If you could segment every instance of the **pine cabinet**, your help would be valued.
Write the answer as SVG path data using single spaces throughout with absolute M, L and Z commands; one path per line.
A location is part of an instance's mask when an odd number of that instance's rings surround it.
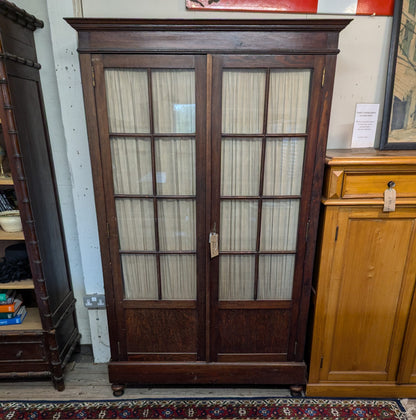
M 6 152 L 8 164 L 11 174 L 9 178 L 0 177 L 0 190 L 14 188 L 23 228 L 22 232 L 7 233 L 0 229 L 0 256 L 2 265 L 6 246 L 25 242 L 30 266 L 31 278 L 0 284 L 0 288 L 15 289 L 23 298 L 23 302 L 27 307 L 28 314 L 21 324 L 0 326 L 0 378 L 27 378 L 50 377 L 58 390 L 64 390 L 64 367 L 74 349 L 80 340 L 75 313 L 75 301 L 72 290 L 50 149 L 42 98 L 39 74 L 40 65 L 37 61 L 33 31 L 43 27 L 43 22 L 7 1 L 1 1 L 0 6 L 0 113 L 1 125 L 0 144 Z
M 274 21 L 239 21 L 67 19 L 79 33 L 79 49 L 93 173 L 111 343 L 110 381 L 118 394 L 125 383 L 215 383 L 304 384 L 306 369 L 304 358 L 305 337 L 329 114 L 339 31 L 347 24 L 348 20 Z
M 358 153 L 329 151 L 323 201 L 324 211 L 318 271 L 316 280 L 315 313 L 311 362 L 307 393 L 311 396 L 402 397 L 414 397 L 416 393 L 415 380 L 416 340 L 415 318 L 416 302 L 414 296 L 416 273 L 416 153 L 410 151 L 389 153 L 370 151 Z M 384 193 L 394 182 L 396 193 L 396 211 L 384 211 Z

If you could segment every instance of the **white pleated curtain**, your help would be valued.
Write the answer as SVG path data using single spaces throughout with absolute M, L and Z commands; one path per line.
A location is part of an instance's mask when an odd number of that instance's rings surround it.
M 170 137 L 169 134 L 195 134 L 195 80 L 193 71 L 181 70 L 152 70 L 151 75 L 152 107 L 149 100 L 149 78 L 147 70 L 127 69 L 108 69 L 105 73 L 113 174 L 115 194 L 131 196 L 116 198 L 116 209 L 119 232 L 125 299 L 158 299 L 158 268 L 156 255 L 150 253 L 156 251 L 156 234 L 159 240 L 161 291 L 162 299 L 176 299 L 187 300 L 196 298 L 196 255 L 174 254 L 183 251 L 196 251 L 195 232 L 196 219 L 194 199 L 181 199 L 180 196 L 195 196 L 195 137 Z M 156 194 L 162 197 L 157 200 L 158 232 L 155 231 L 155 213 L 153 199 L 139 196 L 153 194 L 152 150 L 150 108 L 152 108 L 156 181 Z M 163 195 L 177 198 L 163 199 Z M 147 250 L 148 255 L 139 253 Z
M 262 138 L 239 137 L 239 135 L 258 135 L 263 133 L 265 101 L 266 70 L 230 70 L 223 73 L 222 132 L 228 136 L 222 138 L 221 159 L 221 196 L 235 199 L 221 199 L 221 212 L 220 251 L 256 251 L 259 200 L 241 199 L 237 197 L 259 196 L 260 190 Z M 260 252 L 274 251 L 293 252 L 285 254 L 260 254 L 259 259 L 257 300 L 291 299 L 299 212 L 299 198 L 281 198 L 281 196 L 300 196 L 305 142 L 304 137 L 266 138 L 264 179 L 262 194 L 271 198 L 263 200 L 261 216 Z M 270 75 L 267 123 L 267 134 L 303 134 L 306 130 L 309 95 L 310 71 L 294 71 L 272 70 Z M 254 300 L 255 255 L 220 255 L 219 300 Z M 272 199 L 277 195 L 281 199 Z
M 156 252 L 156 234 L 159 240 L 162 299 L 196 299 L 196 258 L 194 254 L 173 254 L 182 251 L 195 251 L 195 200 L 181 197 L 195 195 L 195 138 L 191 136 L 168 137 L 168 133 L 191 134 L 195 133 L 195 80 L 193 71 L 177 70 L 151 70 L 152 107 L 149 98 L 149 76 L 147 70 L 129 69 L 111 69 L 105 71 L 106 88 L 115 194 L 131 196 L 115 199 L 118 223 L 125 295 L 127 299 L 158 299 L 158 269 Z M 261 134 L 263 130 L 266 72 L 262 70 L 233 70 L 224 72 L 223 83 L 222 132 L 229 135 L 222 139 L 221 176 L 221 195 L 230 197 L 259 195 L 262 139 L 245 137 L 239 135 Z M 295 251 L 299 208 L 299 198 L 273 199 L 274 196 L 299 196 L 301 187 L 304 149 L 304 137 L 268 138 L 266 144 L 263 195 L 271 198 L 263 201 L 260 243 L 260 251 Z M 277 70 L 271 72 L 270 79 L 267 124 L 267 134 L 304 133 L 306 128 L 310 73 L 306 71 L 287 71 Z M 220 250 L 225 251 L 256 251 L 258 200 L 222 199 L 221 204 Z M 291 299 L 295 256 L 289 253 L 278 255 L 261 254 L 259 258 L 257 299 Z M 254 255 L 222 255 L 220 259 L 220 300 L 250 300 L 254 298 L 255 259 Z M 139 196 L 153 194 L 151 127 L 150 109 L 152 108 L 157 195 L 158 229 L 156 233 L 153 200 Z M 162 199 L 164 194 L 178 198 Z

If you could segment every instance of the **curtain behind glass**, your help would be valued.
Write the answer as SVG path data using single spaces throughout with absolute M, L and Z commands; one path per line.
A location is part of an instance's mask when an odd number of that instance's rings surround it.
M 258 200 L 238 200 L 238 196 L 256 196 L 261 193 L 265 196 L 299 196 L 301 192 L 302 176 L 305 142 L 303 138 L 267 138 L 266 143 L 263 192 L 260 192 L 261 138 L 222 138 L 221 156 L 221 196 L 236 196 L 236 200 L 221 200 L 220 251 L 256 251 Z M 223 75 L 222 131 L 226 134 L 263 134 L 266 70 L 226 70 Z M 306 131 L 309 94 L 310 70 L 271 70 L 268 97 L 267 134 L 302 133 Z M 263 200 L 261 216 L 260 252 L 274 251 L 291 252 L 296 250 L 299 209 L 299 199 Z M 254 300 L 255 256 L 221 255 L 220 260 L 219 300 Z M 259 255 L 259 280 L 258 299 L 291 299 L 294 269 L 294 255 Z
M 310 70 L 272 70 L 270 77 L 270 87 L 268 116 L 267 133 L 271 134 L 288 133 L 306 133 L 306 128 L 308 111 L 310 76 Z
M 195 76 L 194 71 L 186 70 L 178 70 L 156 70 L 152 71 L 152 87 L 153 95 L 154 125 L 155 133 L 195 133 Z
M 147 73 L 146 70 L 128 69 L 107 69 L 105 72 L 105 78 L 109 126 L 110 132 L 117 133 L 150 133 L 149 105 Z
M 195 137 L 173 137 L 168 134 L 195 133 L 195 76 L 193 70 L 172 69 L 166 70 L 151 70 L 150 76 L 146 69 L 107 69 L 105 73 L 109 126 L 110 132 L 114 134 L 110 140 L 112 158 L 114 190 L 117 195 L 137 195 L 137 197 L 120 197 L 115 200 L 118 225 L 125 293 L 127 299 L 158 299 L 157 282 L 157 257 L 152 255 L 128 254 L 136 252 L 156 252 L 156 235 L 158 235 L 159 250 L 169 252 L 196 251 L 196 229 L 195 198 L 180 200 L 180 196 L 195 196 Z M 162 299 L 196 299 L 196 255 L 162 255 L 160 257 L 161 291 Z M 158 232 L 155 231 L 155 209 L 153 199 L 139 197 L 142 195 L 153 195 L 154 180 L 157 195 L 179 196 L 178 199 L 157 200 Z M 151 134 L 149 109 L 153 112 L 154 133 L 169 135 L 161 138 L 121 136 L 124 134 Z M 153 178 L 152 161 L 155 162 L 156 181 Z M 149 100 L 149 80 L 153 97 Z M 154 141 L 154 158 L 152 154 L 152 141 Z
M 222 105 L 222 133 L 257 134 L 262 133 L 263 125 L 266 74 L 265 70 L 253 69 L 255 70 L 226 70 L 223 74 Z
M 152 177 L 151 154 L 151 142 L 149 138 L 136 138 L 112 137 L 110 140 L 112 159 L 113 182 L 115 194 L 152 194 Z

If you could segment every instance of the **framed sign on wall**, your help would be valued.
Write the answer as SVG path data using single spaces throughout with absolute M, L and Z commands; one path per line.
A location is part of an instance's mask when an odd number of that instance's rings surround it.
M 416 0 L 396 0 L 395 6 L 387 77 L 385 101 L 381 134 L 380 149 L 416 149 L 416 35 L 415 31 L 416 21 Z

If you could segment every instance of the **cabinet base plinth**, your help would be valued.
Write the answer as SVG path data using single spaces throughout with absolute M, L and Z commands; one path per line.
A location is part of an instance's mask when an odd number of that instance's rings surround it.
M 311 397 L 316 397 L 365 398 L 416 398 L 416 384 L 405 384 L 401 385 L 393 383 L 369 383 L 351 382 L 347 384 L 345 383 L 335 383 L 328 382 L 319 384 L 313 383 L 307 385 L 306 390 L 306 396 Z
M 299 385 L 306 384 L 306 365 L 302 362 L 268 363 L 259 364 L 249 363 L 220 363 L 190 362 L 186 363 L 134 362 L 109 362 L 109 381 L 116 384 L 124 383 L 135 384 L 246 384 Z

